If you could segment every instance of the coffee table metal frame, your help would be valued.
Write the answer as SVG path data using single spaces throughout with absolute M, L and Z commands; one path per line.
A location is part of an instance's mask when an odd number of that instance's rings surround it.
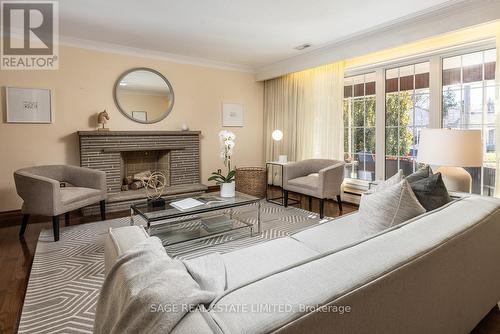
M 204 205 L 197 209 L 193 209 L 184 211 L 173 208 L 168 203 L 180 199 L 178 198 L 166 202 L 166 207 L 169 207 L 163 211 L 175 209 L 178 212 L 161 214 L 161 209 L 154 212 L 160 213 L 153 217 L 148 217 L 148 215 L 141 210 L 139 206 L 144 206 L 145 202 L 135 203 L 130 206 L 130 226 L 135 225 L 135 217 L 138 216 L 146 222 L 146 231 L 150 236 L 155 230 L 168 229 L 180 224 L 201 219 L 201 215 L 213 212 L 224 211 L 224 214 L 218 213 L 213 216 L 221 216 L 229 211 L 229 218 L 239 224 L 239 226 L 229 228 L 219 232 L 210 232 L 205 229 L 208 234 L 170 243 L 166 240 L 162 240 L 163 246 L 170 246 L 181 243 L 200 241 L 205 239 L 227 234 L 239 229 L 246 228 L 250 228 L 250 236 L 254 235 L 254 224 L 237 219 L 233 212 L 233 208 L 257 204 L 257 233 L 261 234 L 261 199 L 247 195 L 243 195 L 249 199 L 241 202 L 212 205 Z M 203 198 L 204 195 L 199 195 L 192 198 Z M 153 223 L 162 221 L 162 223 L 155 224 Z M 212 196 L 206 194 L 204 196 Z M 242 194 L 237 193 L 237 196 Z

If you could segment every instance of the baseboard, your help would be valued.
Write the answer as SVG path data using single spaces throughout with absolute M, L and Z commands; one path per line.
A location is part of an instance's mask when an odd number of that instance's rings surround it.
M 10 210 L 12 211 L 8 211 L 0 212 L 0 228 L 5 227 L 21 225 L 22 217 L 22 215 L 21 210 Z M 46 222 L 51 220 L 49 218 L 41 216 L 34 216 L 30 217 L 30 223 Z

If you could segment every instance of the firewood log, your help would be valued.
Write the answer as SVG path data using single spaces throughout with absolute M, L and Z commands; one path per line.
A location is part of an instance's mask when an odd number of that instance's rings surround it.
M 135 181 L 137 180 L 142 181 L 147 181 L 151 175 L 151 171 L 142 171 L 144 172 L 137 173 L 133 175 L 134 182 Z
M 132 176 L 127 176 L 123 178 L 123 185 L 129 185 L 134 181 Z
M 129 186 L 129 187 L 131 190 L 135 190 L 140 189 L 144 187 L 144 185 L 142 181 L 136 181 L 132 182 Z

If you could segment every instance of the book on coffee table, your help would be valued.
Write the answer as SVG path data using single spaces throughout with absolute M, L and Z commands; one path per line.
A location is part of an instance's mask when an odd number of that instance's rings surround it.
M 196 199 L 192 198 L 187 198 L 185 199 L 173 202 L 170 203 L 171 206 L 177 209 L 182 211 L 187 210 L 203 205 L 205 205 L 205 203 Z

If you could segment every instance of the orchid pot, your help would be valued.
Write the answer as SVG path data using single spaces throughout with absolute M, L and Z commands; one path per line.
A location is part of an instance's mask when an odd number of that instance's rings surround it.
M 208 179 L 208 181 L 215 181 L 217 185 L 220 185 L 220 197 L 235 197 L 235 178 L 236 170 L 231 168 L 231 158 L 235 144 L 235 136 L 233 132 L 227 131 L 221 131 L 219 134 L 219 138 L 221 146 L 220 155 L 224 162 L 224 165 L 227 169 L 227 174 L 223 173 L 221 169 L 218 169 L 217 172 L 213 172 L 211 176 Z
M 220 192 L 220 196 L 226 198 L 235 197 L 235 182 L 233 181 L 229 183 L 222 183 L 221 185 Z

